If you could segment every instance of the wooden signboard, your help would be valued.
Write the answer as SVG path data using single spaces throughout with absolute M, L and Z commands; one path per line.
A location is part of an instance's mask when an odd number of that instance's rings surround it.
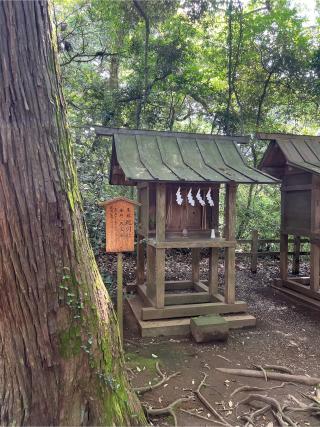
M 129 252 L 134 251 L 134 207 L 139 203 L 123 197 L 119 197 L 102 203 L 100 204 L 104 206 L 106 215 L 106 252 Z
M 106 252 L 117 252 L 117 311 L 121 341 L 123 340 L 123 267 L 122 252 L 134 251 L 134 207 L 140 205 L 139 203 L 123 197 L 119 197 L 103 202 L 99 204 L 105 208 L 106 220 Z

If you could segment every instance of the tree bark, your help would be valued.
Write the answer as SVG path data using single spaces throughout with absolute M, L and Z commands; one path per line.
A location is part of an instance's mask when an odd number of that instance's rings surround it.
M 130 391 L 123 367 L 123 359 L 118 336 L 118 329 L 111 303 L 97 268 L 87 235 L 81 212 L 81 204 L 69 135 L 66 124 L 64 103 L 60 86 L 47 3 L 43 1 L 2 1 L 0 7 L 0 207 L 0 425 L 115 425 L 144 424 L 145 419 L 135 395 Z
M 144 72 L 143 80 L 144 82 L 143 94 L 137 102 L 136 111 L 136 126 L 139 130 L 141 123 L 141 116 L 143 109 L 146 104 L 150 89 L 148 88 L 149 84 L 149 69 L 148 62 L 149 48 L 150 26 L 150 20 L 146 12 L 143 7 L 140 3 L 141 0 L 133 0 L 134 5 L 138 11 L 138 12 L 143 19 L 145 23 L 145 29 L 144 52 L 144 66 L 143 64 Z

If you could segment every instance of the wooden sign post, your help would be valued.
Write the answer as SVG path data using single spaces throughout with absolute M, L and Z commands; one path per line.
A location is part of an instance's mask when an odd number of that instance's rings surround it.
M 120 332 L 121 342 L 123 339 L 123 252 L 130 252 L 134 251 L 134 207 L 141 205 L 138 203 L 124 197 L 119 197 L 99 203 L 105 208 L 106 222 L 106 253 L 117 253 L 117 313 Z

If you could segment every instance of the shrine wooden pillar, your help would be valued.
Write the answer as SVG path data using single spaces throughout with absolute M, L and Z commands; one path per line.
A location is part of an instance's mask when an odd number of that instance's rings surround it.
M 319 286 L 320 262 L 320 247 L 318 243 L 312 243 L 311 241 L 310 248 L 310 290 L 316 292 L 318 292 L 320 288 Z
M 148 244 L 147 255 L 147 294 L 153 304 L 157 308 L 164 308 L 165 292 L 165 249 L 161 248 L 156 248 Z M 165 241 L 166 205 L 166 185 L 162 183 L 157 183 L 156 188 L 156 242 L 161 242 Z
M 144 284 L 145 280 L 145 251 L 144 247 L 143 242 L 142 243 L 144 237 L 141 233 L 142 227 L 142 222 L 143 208 L 144 207 L 140 206 L 138 212 L 138 225 L 137 244 L 136 249 L 137 253 L 136 272 L 136 281 L 137 285 L 141 285 Z M 140 203 L 142 202 L 141 197 L 141 190 L 138 185 L 137 191 L 138 201 Z
M 310 291 L 318 292 L 320 288 L 319 273 L 320 275 L 320 244 L 319 240 L 320 228 L 320 177 L 317 175 L 313 175 L 312 178 L 311 205 L 311 227 L 310 250 Z M 313 236 L 317 236 L 314 240 Z
M 194 283 L 198 283 L 200 280 L 200 248 L 192 248 L 192 282 Z
M 292 274 L 297 275 L 299 274 L 300 268 L 300 256 L 301 240 L 300 236 L 294 236 L 294 242 L 293 255 L 292 270 Z
M 227 241 L 235 241 L 235 231 L 236 209 L 236 193 L 237 187 L 235 183 L 226 183 L 225 206 L 225 237 Z M 235 301 L 235 244 L 231 247 L 225 248 L 225 286 L 224 293 L 225 303 L 229 304 L 233 304 Z
M 219 248 L 209 248 L 209 273 L 208 288 L 210 296 L 213 297 L 218 293 L 218 272 L 219 252 Z M 212 227 L 218 234 L 219 224 L 219 205 L 220 185 L 218 184 L 213 187 L 213 197 L 214 205 L 212 209 Z
M 286 223 L 285 215 L 286 209 L 285 203 L 286 197 L 286 192 L 284 187 L 282 184 L 281 191 L 281 219 L 280 242 L 280 278 L 282 282 L 286 281 L 288 277 L 288 234 L 285 229 Z
M 286 281 L 288 277 L 288 234 L 281 232 L 280 237 L 280 277 L 281 281 Z

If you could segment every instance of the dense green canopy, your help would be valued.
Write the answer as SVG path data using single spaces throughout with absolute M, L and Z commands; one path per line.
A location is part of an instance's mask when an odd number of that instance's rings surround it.
M 96 200 L 132 190 L 108 186 L 108 172 L 111 141 L 107 138 L 98 140 L 82 126 L 93 124 L 106 126 L 238 135 L 252 134 L 257 131 L 270 132 L 286 132 L 316 134 L 318 129 L 320 55 L 318 21 L 314 24 L 307 21 L 289 0 L 196 0 L 129 0 L 125 1 L 105 0 L 56 0 L 55 15 L 64 88 L 69 110 L 69 117 L 77 143 L 78 164 L 89 228 L 93 237 L 100 234 L 93 228 L 98 226 L 99 214 L 94 205 Z M 246 236 L 255 227 L 264 235 L 275 235 L 279 221 L 279 191 L 277 187 L 255 185 L 240 189 L 238 200 L 238 235 Z M 253 140 L 242 152 L 253 165 L 257 165 L 266 147 L 265 143 Z

